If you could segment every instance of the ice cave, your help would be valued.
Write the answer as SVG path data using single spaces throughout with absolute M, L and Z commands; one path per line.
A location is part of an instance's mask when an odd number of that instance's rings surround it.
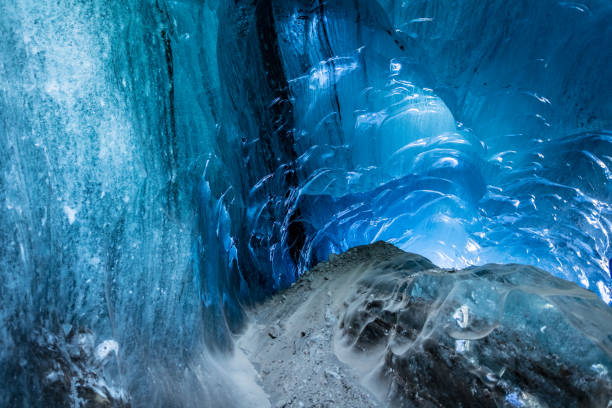
M 612 407 L 612 0 L 35 0 L 0 0 L 0 407 L 209 407 L 213 408 L 386 407 Z

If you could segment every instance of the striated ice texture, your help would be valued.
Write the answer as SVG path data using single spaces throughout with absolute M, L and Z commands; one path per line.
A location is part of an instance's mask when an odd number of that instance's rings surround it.
M 504 1 L 285 0 L 233 1 L 197 0 L 55 1 L 13 0 L 0 2 L 0 310 L 0 383 L 0 405 L 40 405 L 41 392 L 61 385 L 43 380 L 56 352 L 37 354 L 41 334 L 52 333 L 51 348 L 63 348 L 77 333 L 91 333 L 94 350 L 113 345 L 99 373 L 119 395 L 125 390 L 134 406 L 216 403 L 231 394 L 208 384 L 216 367 L 205 350 L 232 351 L 231 334 L 243 325 L 243 306 L 295 281 L 304 270 L 336 251 L 383 239 L 449 268 L 489 262 L 532 264 L 586 287 L 611 303 L 612 161 L 611 103 L 612 9 L 610 2 Z

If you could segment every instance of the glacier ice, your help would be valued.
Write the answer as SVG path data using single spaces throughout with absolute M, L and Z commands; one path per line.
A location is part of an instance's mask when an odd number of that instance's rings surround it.
M 612 139 L 610 116 L 612 5 L 603 0 L 573 3 L 548 0 L 511 4 L 498 0 L 460 2 L 377 0 L 260 0 L 255 2 L 206 0 L 50 1 L 15 0 L 0 3 L 0 130 L 0 240 L 0 379 L 14 386 L 0 391 L 0 405 L 38 405 L 43 384 L 34 353 L 40 333 L 51 333 L 59 344 L 69 343 L 72 333 L 91 332 L 96 342 L 115 341 L 114 362 L 101 367 L 109 387 L 128 391 L 134 406 L 171 404 L 178 388 L 195 401 L 216 400 L 205 383 L 196 379 L 209 350 L 224 353 L 232 351 L 231 335 L 244 324 L 244 306 L 294 282 L 309 266 L 354 246 L 382 239 L 426 256 L 441 266 L 458 267 L 489 262 L 532 264 L 593 290 L 607 303 L 612 302 L 611 255 Z
M 608 373 L 612 367 L 612 311 L 595 294 L 534 267 L 514 264 L 506 265 L 491 264 L 459 270 L 441 270 L 421 256 L 387 249 L 388 244 L 377 243 L 367 247 L 356 248 L 343 256 L 346 263 L 337 270 L 353 269 L 353 286 L 344 299 L 336 301 L 345 305 L 338 328 L 338 354 L 357 369 L 382 400 L 401 407 L 424 406 L 507 406 L 504 402 L 517 407 L 566 406 L 606 407 L 612 402 L 612 380 Z

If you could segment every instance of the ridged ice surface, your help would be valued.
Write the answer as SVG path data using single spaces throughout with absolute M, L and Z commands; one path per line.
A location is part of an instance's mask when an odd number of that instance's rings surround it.
M 476 1 L 314 0 L 208 1 L 180 0 L 78 1 L 18 0 L 0 3 L 0 215 L 0 340 L 1 378 L 16 385 L 0 394 L 0 403 L 36 405 L 43 385 L 31 352 L 39 332 L 92 332 L 95 345 L 116 341 L 115 363 L 106 367 L 108 384 L 127 390 L 136 405 L 166 404 L 185 383 L 195 401 L 211 397 L 198 373 L 201 344 L 225 351 L 231 349 L 230 332 L 242 327 L 243 305 L 290 284 L 311 265 L 349 247 L 382 239 L 426 256 L 441 266 L 464 266 L 494 261 L 532 264 L 588 288 L 610 304 L 612 285 L 609 271 L 612 187 L 611 79 L 612 7 L 608 1 Z
M 609 125 L 610 98 L 604 90 L 610 85 L 609 70 L 604 65 L 612 56 L 603 46 L 604 37 L 611 37 L 603 15 L 610 16 L 609 4 L 586 6 L 541 2 L 510 10 L 502 4 L 471 2 L 448 8 L 441 2 L 407 2 L 386 5 L 392 24 L 376 5 L 349 6 L 349 2 L 333 2 L 308 11 L 288 4 L 278 12 L 279 37 L 295 111 L 295 141 L 299 172 L 304 180 L 298 205 L 313 233 L 308 247 L 317 255 L 328 247 L 340 250 L 379 238 L 425 254 L 444 266 L 461 266 L 491 261 L 518 261 L 538 265 L 593 289 L 610 302 L 610 285 L 607 270 L 609 253 L 612 134 L 604 128 Z M 578 54 L 592 62 L 571 64 L 567 60 Z M 560 29 L 570 24 L 576 31 Z M 603 72 L 595 77 L 588 72 Z

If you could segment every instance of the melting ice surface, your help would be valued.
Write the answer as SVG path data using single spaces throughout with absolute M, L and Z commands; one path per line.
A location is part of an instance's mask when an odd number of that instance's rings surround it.
M 450 5 L 445 1 L 309 1 L 305 0 L 244 2 L 137 0 L 125 2 L 17 0 L 0 4 L 0 30 L 5 39 L 0 47 L 0 185 L 1 211 L 0 338 L 1 377 L 15 384 L 14 391 L 0 393 L 0 400 L 35 405 L 40 382 L 28 375 L 41 368 L 32 351 L 39 330 L 74 336 L 82 327 L 94 332 L 97 346 L 112 340 L 114 361 L 104 369 L 133 395 L 135 404 L 162 403 L 182 389 L 183 398 L 216 398 L 183 378 L 199 369 L 196 349 L 231 349 L 230 332 L 242 326 L 242 305 L 293 282 L 305 269 L 333 253 L 376 240 L 386 240 L 406 250 L 423 254 L 440 266 L 454 267 L 491 262 L 532 264 L 589 288 L 610 304 L 612 287 L 609 271 L 612 191 L 611 71 L 612 7 L 608 1 L 558 2 L 466 1 Z

